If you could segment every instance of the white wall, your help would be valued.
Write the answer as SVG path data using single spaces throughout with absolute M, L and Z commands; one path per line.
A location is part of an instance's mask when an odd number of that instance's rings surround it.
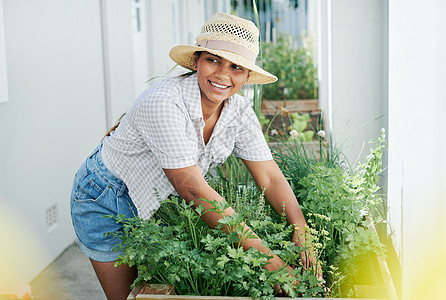
M 0 294 L 7 283 L 28 283 L 56 258 L 74 239 L 69 210 L 69 201 L 73 177 L 79 166 L 100 140 L 105 132 L 135 99 L 135 86 L 134 59 L 132 41 L 132 20 L 131 1 L 113 0 L 39 0 L 1 0 L 3 4 L 7 79 L 9 92 L 9 101 L 0 104 L 0 235 L 2 239 L 0 250 Z M 181 0 L 158 1 L 146 0 L 146 17 L 148 32 L 147 44 L 148 77 L 165 74 L 174 64 L 167 55 L 174 43 L 193 43 L 208 15 L 221 7 L 223 2 L 228 10 L 228 1 Z M 47 228 L 47 215 L 54 224 Z
M 231 1 L 229 0 L 202 0 L 204 5 L 205 13 L 205 19 L 207 19 L 213 14 L 217 12 L 222 12 L 231 13 Z
M 2 103 L 8 101 L 9 96 L 8 95 L 8 89 L 7 76 L 6 65 L 5 46 L 4 33 L 3 10 L 3 0 L 0 0 L 0 103 Z
M 446 223 L 445 219 L 446 211 L 446 144 L 444 139 L 446 106 L 445 92 L 446 46 L 446 20 L 443 15 L 446 10 L 446 2 L 430 0 L 421 2 L 413 1 L 396 0 L 390 1 L 389 14 L 389 176 L 388 198 L 390 227 L 394 230 L 394 244 L 399 251 L 403 270 L 403 299 L 443 299 L 446 279 Z
M 173 0 L 160 1 L 150 0 L 147 3 L 147 11 L 149 39 L 149 79 L 158 76 L 164 76 L 175 64 L 168 56 L 169 51 L 174 45 L 185 44 L 195 44 L 195 38 L 200 31 L 201 27 L 205 20 L 204 11 L 204 7 L 202 1 L 194 0 L 183 1 Z M 185 69 L 180 68 L 182 73 Z
M 369 148 L 368 141 L 378 136 L 381 128 L 385 125 L 385 117 L 375 120 L 386 113 L 386 109 L 383 94 L 386 84 L 383 78 L 385 71 L 385 55 L 383 51 L 384 41 L 384 28 L 386 24 L 386 19 L 384 15 L 384 0 L 329 0 L 331 5 L 331 47 L 332 84 L 331 115 L 333 124 L 332 133 L 337 144 L 347 155 L 348 160 L 352 163 L 356 161 L 363 148 L 362 158 L 368 154 Z
M 113 108 L 128 100 L 128 86 L 132 87 L 132 79 L 125 79 L 130 71 L 126 64 L 129 58 L 119 58 L 132 48 L 123 46 L 130 37 L 122 40 L 127 24 L 119 14 L 120 1 L 109 1 L 104 19 L 110 17 L 108 30 L 107 45 L 112 45 L 107 57 L 103 55 L 101 5 L 101 1 L 42 0 L 37 2 L 28 0 L 4 0 L 4 19 L 9 101 L 0 105 L 0 228 L 3 245 L 0 249 L 1 265 L 0 282 L 29 282 L 65 249 L 74 239 L 69 210 L 69 201 L 73 176 L 85 157 L 91 152 L 106 130 L 106 119 L 107 109 L 113 112 Z M 47 228 L 47 211 L 52 209 L 55 225 Z M 130 15 L 130 11 L 123 11 L 124 16 Z M 109 63 L 108 68 L 104 69 L 104 62 Z M 106 78 L 109 85 L 106 93 Z M 106 107 L 106 99 L 110 100 Z
M 101 23 L 103 50 L 105 88 L 106 122 L 108 128 L 114 125 L 118 119 L 134 101 L 136 96 L 134 86 L 133 46 L 132 42 L 131 1 L 113 0 L 100 0 L 101 8 Z
M 343 0 L 328 0 L 330 23 L 332 52 L 327 54 L 329 61 L 331 54 L 332 72 L 331 104 L 333 108 L 333 131 L 338 143 L 351 136 L 344 146 L 351 146 L 348 156 L 351 161 L 355 159 L 363 143 L 377 136 L 381 126 L 388 127 L 388 140 L 389 144 L 387 193 L 388 203 L 388 219 L 394 245 L 402 266 L 402 277 L 403 299 L 444 299 L 442 287 L 446 279 L 446 221 L 444 217 L 446 213 L 446 143 L 444 138 L 446 105 L 444 88 L 446 63 L 446 41 L 446 22 L 442 14 L 446 8 L 446 2 L 431 0 L 422 2 L 398 0 L 387 1 Z M 382 114 L 384 118 L 377 121 L 371 121 Z
M 196 41 L 196 36 L 200 33 L 202 25 L 213 14 L 217 12 L 230 12 L 229 0 L 167 0 L 163 1 L 151 0 L 147 0 L 146 4 L 146 8 L 149 43 L 149 75 L 149 79 L 159 76 L 165 75 L 176 64 L 169 58 L 168 54 L 171 48 L 176 45 L 185 44 L 193 45 Z M 176 71 L 176 73 L 184 73 L 186 70 L 180 67 Z

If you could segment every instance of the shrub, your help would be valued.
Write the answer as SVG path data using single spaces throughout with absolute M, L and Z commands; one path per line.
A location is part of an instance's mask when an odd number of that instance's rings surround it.
M 292 99 L 318 99 L 318 92 L 317 69 L 315 65 L 314 60 L 310 51 L 307 47 L 303 46 L 296 49 L 292 44 L 292 40 L 290 36 L 283 34 L 279 36 L 277 43 L 266 43 L 262 45 L 263 56 L 263 68 L 276 75 L 279 80 L 272 84 L 265 85 L 263 88 L 263 96 L 270 100 Z

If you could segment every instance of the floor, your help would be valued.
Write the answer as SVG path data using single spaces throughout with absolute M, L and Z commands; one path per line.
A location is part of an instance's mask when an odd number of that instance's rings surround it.
M 37 277 L 30 283 L 33 300 L 51 300 L 55 299 L 60 300 L 105 300 L 106 298 L 92 268 L 88 258 L 80 252 L 79 248 L 73 243 L 48 267 Z

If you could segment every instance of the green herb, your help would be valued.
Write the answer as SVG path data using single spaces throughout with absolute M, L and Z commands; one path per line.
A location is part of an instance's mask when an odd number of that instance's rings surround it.
M 124 231 L 116 234 L 123 242 L 118 248 L 124 250 L 124 254 L 120 258 L 119 264 L 138 265 L 139 275 L 134 284 L 148 281 L 175 285 L 178 294 L 186 295 L 221 296 L 249 296 L 253 298 L 272 298 L 274 294 L 274 285 L 279 284 L 292 296 L 298 296 L 293 286 L 294 277 L 290 276 L 286 268 L 275 271 L 267 271 L 263 268 L 271 256 L 262 253 L 252 248 L 243 252 L 238 236 L 247 234 L 241 231 L 243 214 L 222 217 L 219 228 L 210 229 L 199 217 L 204 213 L 202 206 L 194 211 L 192 204 L 176 198 L 171 198 L 162 202 L 162 206 L 179 214 L 175 220 L 164 213 L 167 209 L 160 209 L 161 215 L 156 215 L 148 222 L 137 217 L 129 219 L 119 215 L 116 220 L 124 225 Z M 292 228 L 283 223 L 275 225 L 270 218 L 247 223 L 260 234 L 268 246 L 287 263 L 297 263 L 300 249 L 291 242 L 284 242 L 291 234 Z M 312 289 L 305 289 L 305 294 L 318 295 L 323 291 L 314 273 L 307 271 L 299 279 Z M 221 213 L 230 205 L 226 202 L 209 201 L 213 206 L 212 210 Z M 223 224 L 230 229 L 229 235 L 220 229 Z M 299 292 L 304 289 L 298 285 Z M 302 269 L 297 269 L 299 274 Z
M 264 97 L 271 100 L 294 99 L 318 99 L 317 69 L 309 47 L 301 46 L 297 48 L 294 44 L 290 35 L 281 34 L 276 43 L 265 43 L 262 45 L 263 61 L 263 68 L 276 75 L 280 79 L 275 83 L 264 85 L 263 92 Z
M 355 170 L 351 171 L 340 165 L 327 164 L 323 162 L 316 162 L 311 165 L 308 175 L 300 178 L 297 196 L 301 204 L 302 210 L 307 217 L 310 227 L 326 232 L 325 238 L 319 242 L 324 244 L 325 249 L 321 254 L 325 273 L 329 275 L 327 279 L 328 283 L 339 295 L 345 291 L 351 289 L 355 277 L 363 262 L 362 258 L 372 255 L 383 255 L 384 247 L 380 242 L 376 232 L 367 229 L 379 221 L 379 216 L 373 213 L 382 205 L 382 198 L 375 193 L 380 189 L 377 185 L 377 177 L 381 170 L 381 161 L 382 153 L 385 148 L 385 137 L 382 131 L 381 137 L 373 141 L 376 145 L 364 162 L 360 162 Z M 338 273 L 333 271 L 333 266 L 337 268 Z
M 382 154 L 386 146 L 384 132 L 382 132 L 369 156 L 352 170 L 344 166 L 341 153 L 332 148 L 330 154 L 319 159 L 299 142 L 287 143 L 275 150 L 275 158 L 294 190 L 308 222 L 306 239 L 308 243 L 298 248 L 291 240 L 293 228 L 285 222 L 286 216 L 275 212 L 264 198 L 263 191 L 259 190 L 240 159 L 233 157 L 217 169 L 218 176 L 209 180 L 210 185 L 226 199 L 220 202 L 208 201 L 212 206 L 211 210 L 223 215 L 223 211 L 230 206 L 237 210 L 237 215 L 221 217 L 217 228 L 211 229 L 199 217 L 205 213 L 203 206 L 194 209 L 193 203 L 188 203 L 174 196 L 161 202 L 161 206 L 151 220 L 118 216 L 115 221 L 124 224 L 121 232 L 109 234 L 119 237 L 123 243 L 116 248 L 124 250 L 118 264 L 138 265 L 139 275 L 134 284 L 145 282 L 173 284 L 178 294 L 210 296 L 246 296 L 263 299 L 274 297 L 274 285 L 279 284 L 290 296 L 319 297 L 323 296 L 342 297 L 351 295 L 356 280 L 363 275 L 364 266 L 374 255 L 382 256 L 385 250 L 376 233 L 367 229 L 380 220 L 376 214 L 383 202 L 379 195 L 378 176 L 381 171 Z M 249 226 L 272 252 L 268 255 L 251 248 L 244 252 L 238 236 L 245 235 L 243 222 Z M 324 282 L 317 279 L 315 267 L 307 270 L 303 267 L 300 253 L 312 250 L 322 264 Z M 288 265 L 294 267 L 292 277 L 285 268 L 275 271 L 267 271 L 263 268 L 272 254 L 278 255 Z M 223 225 L 230 230 L 228 234 L 222 230 Z M 300 283 L 294 285 L 296 278 Z

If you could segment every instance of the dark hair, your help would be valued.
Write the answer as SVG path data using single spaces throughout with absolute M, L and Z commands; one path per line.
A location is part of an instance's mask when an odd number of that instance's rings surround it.
M 180 75 L 180 76 L 185 77 L 191 76 L 192 75 L 196 73 L 198 71 L 194 70 L 190 70 L 192 71 L 189 71 L 185 73 Z M 196 56 L 198 60 L 200 56 L 204 51 L 196 51 L 195 53 L 194 51 L 194 56 Z
M 125 113 L 121 115 L 118 120 L 116 124 L 108 130 L 108 131 L 101 140 L 101 142 L 106 138 L 104 137 L 110 136 L 111 133 L 116 130 L 125 114 Z

